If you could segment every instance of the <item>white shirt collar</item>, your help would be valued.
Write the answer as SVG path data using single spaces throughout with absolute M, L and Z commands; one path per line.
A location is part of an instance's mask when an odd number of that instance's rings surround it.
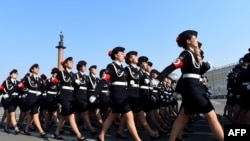
M 13 83 L 17 80 L 16 79 L 11 78 L 11 80 Z
M 145 73 L 147 72 L 143 69 L 141 68 L 140 68 L 141 71 Z
M 95 75 L 91 73 L 90 75 L 94 77 L 95 79 L 96 76 Z
M 66 71 L 70 73 L 72 71 L 70 69 L 66 68 Z
M 85 75 L 83 74 L 85 73 L 80 71 L 80 74 L 83 75 Z
M 137 66 L 137 64 L 131 64 L 135 69 Z
M 190 47 L 189 48 L 193 53 L 194 51 L 194 49 Z
M 38 75 L 34 74 L 33 75 L 34 78 L 38 78 Z
M 116 60 L 117 61 L 114 61 L 116 64 L 121 66 L 121 62 L 120 62 Z

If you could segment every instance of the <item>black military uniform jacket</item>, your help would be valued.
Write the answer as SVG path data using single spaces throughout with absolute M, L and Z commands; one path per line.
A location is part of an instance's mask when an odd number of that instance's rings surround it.
M 25 77 L 24 81 L 24 85 L 25 85 L 28 91 L 28 93 L 35 94 L 38 96 L 38 95 L 42 94 L 45 90 L 45 86 L 43 84 L 42 79 L 38 76 L 37 75 L 36 79 L 34 75 L 32 75 L 28 77 Z
M 127 84 L 127 73 L 123 67 L 115 62 L 111 62 L 113 63 L 108 64 L 106 69 L 105 76 L 103 76 L 102 80 L 99 82 L 93 95 L 97 96 L 101 91 L 102 90 L 105 83 L 107 83 L 106 76 L 109 75 L 110 79 L 111 80 L 107 80 L 110 82 L 110 92 L 118 91 L 120 88 L 122 91 L 127 88 L 127 85 L 115 85 L 115 83 L 120 82 L 125 84 L 126 82 Z
M 168 103 L 172 101 L 173 101 L 173 94 L 174 90 L 172 86 L 168 84 L 167 84 L 164 82 L 161 83 L 161 89 L 162 87 L 161 91 L 160 96 L 161 97 L 163 101 Z
M 132 66 L 134 65 L 130 65 L 126 67 L 125 68 L 126 72 L 127 70 L 128 77 L 127 81 L 128 85 L 128 87 L 127 91 L 130 97 L 139 97 L 139 75 L 140 73 L 137 67 Z
M 88 100 L 89 96 L 88 95 L 88 88 L 90 81 L 89 83 L 89 79 L 87 75 L 80 73 L 82 72 L 77 72 L 75 75 L 75 79 L 80 81 L 80 82 L 79 86 L 78 83 L 75 87 L 75 94 L 76 100 Z
M 70 71 L 69 73 L 65 68 L 64 70 L 60 71 L 57 76 L 58 80 L 59 78 L 60 90 L 59 99 L 64 100 L 74 101 L 75 100 L 74 97 L 74 87 L 76 86 L 75 82 L 75 78 L 74 73 Z
M 94 77 L 91 73 L 88 77 L 89 81 L 88 89 L 90 90 L 94 90 L 95 89 L 97 84 L 99 83 L 100 79 L 96 77 Z
M 74 73 L 72 72 L 68 72 L 65 68 L 65 70 L 59 72 L 57 76 L 58 80 L 59 78 L 60 85 L 61 87 L 64 86 L 74 87 L 75 85 L 75 80 Z
M 143 70 L 141 69 L 139 70 L 140 74 L 139 72 L 140 76 L 138 77 L 140 77 L 139 81 L 140 89 L 140 97 L 143 98 L 150 98 L 150 83 L 151 79 L 150 75 L 146 72 Z
M 97 85 L 100 81 L 100 79 L 94 76 L 90 73 L 88 77 L 89 82 L 88 85 L 88 94 L 89 96 L 93 95 L 94 92 Z M 97 96 L 99 96 L 98 94 Z
M 21 91 L 18 87 L 18 84 L 21 82 L 17 80 L 16 79 L 14 84 L 14 81 L 13 83 L 10 77 L 9 77 L 3 82 L 2 86 L 6 89 L 5 90 L 4 89 L 5 93 L 9 94 L 9 96 L 17 97 Z
M 47 94 L 47 99 L 48 101 L 52 101 L 54 98 L 54 97 L 58 96 L 59 92 L 59 84 L 53 84 L 52 82 L 53 78 L 52 77 L 46 81 L 46 87 L 45 85 L 46 89 L 45 90 Z

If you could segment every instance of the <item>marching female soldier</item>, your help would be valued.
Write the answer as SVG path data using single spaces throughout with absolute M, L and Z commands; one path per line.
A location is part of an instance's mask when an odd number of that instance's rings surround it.
M 152 130 L 147 121 L 145 118 L 144 113 L 140 104 L 140 99 L 139 101 L 140 96 L 139 91 L 139 87 L 140 73 L 137 67 L 138 60 L 137 53 L 136 51 L 131 51 L 126 54 L 126 63 L 129 65 L 124 69 L 127 71 L 128 75 L 127 84 L 128 82 L 127 94 L 128 92 L 128 102 L 132 110 L 136 117 L 136 120 L 138 120 L 140 124 L 141 125 L 145 128 L 149 135 L 150 139 L 155 140 L 153 139 L 157 139 L 160 137 L 157 133 Z M 118 137 L 123 138 L 126 136 L 122 135 L 123 127 L 121 127 L 122 123 L 119 128 L 117 133 Z
M 202 74 L 203 67 L 204 63 L 201 57 L 197 39 L 197 32 L 193 30 L 187 30 L 181 33 L 180 33 L 176 40 L 178 44 L 178 46 L 183 48 L 184 50 L 180 55 L 176 61 L 162 71 L 158 77 L 159 81 L 166 76 L 167 76 L 173 71 L 178 68 L 181 68 L 182 76 L 178 82 L 177 88 L 181 89 L 182 99 L 183 100 L 182 107 L 176 120 L 174 123 L 169 139 L 169 141 L 182 140 L 177 138 L 178 134 L 182 131 L 188 120 L 188 115 L 198 113 L 204 113 L 206 118 L 209 123 L 211 129 L 220 141 L 224 141 L 224 135 L 223 130 L 217 118 L 214 108 L 208 98 L 204 96 L 206 92 L 203 85 L 200 81 L 200 74 Z
M 151 117 L 152 118 L 156 119 L 160 125 L 161 128 L 158 127 L 158 125 L 156 125 L 158 128 L 160 134 L 164 134 L 170 132 L 166 129 L 168 128 L 166 124 L 160 116 L 158 109 L 159 109 L 160 105 L 159 106 L 160 101 L 159 92 L 160 88 L 159 84 L 160 84 L 159 80 L 156 79 L 159 73 L 154 73 L 155 69 L 153 69 L 152 70 L 153 63 L 149 61 L 148 62 L 148 66 L 146 70 L 150 75 L 150 95 L 152 103 L 152 111 L 149 112 L 149 114 L 152 114 Z M 158 72 L 157 69 L 156 72 Z M 150 74 L 152 73 L 153 75 Z M 153 70 L 153 72 L 151 71 Z
M 27 103 L 26 96 L 27 98 L 27 88 L 23 88 L 21 92 L 20 90 L 19 96 L 19 100 L 18 105 L 20 109 L 19 119 L 17 124 L 20 129 L 22 128 L 23 120 L 24 122 L 25 117 L 27 117 L 29 113 L 28 114 L 29 109 L 26 103 Z M 30 73 L 26 73 L 24 77 L 21 79 L 20 84 L 23 83 L 26 77 L 30 77 Z
M 90 82 L 88 81 L 90 81 L 87 75 L 84 74 L 84 73 L 86 69 L 86 61 L 82 61 L 84 60 L 78 62 L 77 67 L 78 72 L 75 74 L 75 78 L 77 83 L 77 85 L 75 88 L 76 106 L 77 107 L 76 109 L 80 114 L 80 116 L 83 120 L 86 125 L 90 130 L 90 131 L 93 136 L 97 133 L 91 124 L 89 117 L 89 110 L 88 112 L 89 105 L 88 86 Z
M 138 134 L 135 126 L 133 114 L 127 101 L 127 95 L 126 91 L 127 85 L 127 76 L 126 72 L 122 66 L 121 64 L 124 60 L 124 52 L 125 48 L 121 47 L 115 47 L 111 52 L 110 50 L 109 55 L 114 62 L 110 63 L 107 67 L 106 72 L 102 79 L 97 86 L 93 96 L 90 97 L 90 102 L 94 102 L 96 98 L 95 95 L 99 94 L 102 89 L 104 84 L 109 81 L 111 82 L 110 93 L 110 97 L 112 101 L 112 109 L 113 107 L 112 113 L 110 113 L 108 117 L 105 121 L 103 125 L 103 127 L 97 139 L 99 141 L 104 141 L 104 137 L 107 131 L 116 117 L 117 117 L 118 112 L 119 113 L 123 114 L 124 118 L 126 118 L 127 126 L 129 130 L 135 141 L 139 141 L 141 140 Z
M 155 96 L 151 94 L 150 87 L 150 85 L 158 85 L 158 81 L 152 81 L 152 77 L 151 79 L 150 74 L 147 70 L 148 68 L 148 58 L 145 56 L 141 56 L 138 60 L 138 64 L 140 67 L 140 71 L 139 69 L 140 75 L 139 83 L 140 87 L 139 91 L 140 97 L 140 102 L 142 106 L 143 111 L 145 112 L 152 122 L 156 127 L 157 128 L 159 133 L 162 134 L 167 133 L 167 131 L 162 128 L 157 120 L 155 116 L 155 111 L 154 113 L 156 102 L 156 98 Z
M 75 79 L 74 74 L 71 70 L 73 66 L 73 59 L 72 57 L 68 57 L 61 63 L 63 66 L 64 70 L 60 71 L 55 79 L 51 80 L 54 84 L 58 83 L 58 79 L 59 81 L 60 87 L 59 102 L 61 105 L 61 116 L 58 125 L 54 134 L 54 138 L 57 139 L 64 139 L 60 136 L 59 135 L 60 131 L 64 124 L 66 117 L 68 117 L 72 131 L 76 134 L 77 138 L 79 141 L 83 141 L 87 139 L 80 134 L 82 133 L 80 133 L 75 120 L 75 113 L 74 115 L 75 110 L 73 102 L 74 102 L 74 87 L 79 84 L 79 81 Z
M 4 122 L 6 118 L 7 109 L 6 111 L 6 109 L 8 108 L 4 107 L 4 113 L 3 113 L 0 124 L 0 127 L 4 127 Z M 0 86 L 0 90 L 1 100 L 1 104 L 4 106 L 3 104 L 3 100 L 2 95 L 4 92 L 4 88 L 1 84 Z
M 103 88 L 100 93 L 99 95 L 100 103 L 101 106 L 100 107 L 101 112 L 102 120 L 105 121 L 112 109 L 111 108 L 112 102 L 110 98 L 110 93 L 109 88 L 110 86 L 108 82 L 106 82 L 103 87 Z M 103 75 L 104 75 L 106 71 L 106 69 L 101 69 L 103 70 L 100 70 L 99 76 L 101 79 Z
M 40 76 L 42 83 L 42 84 L 44 88 L 43 87 L 43 92 L 40 98 L 40 102 L 39 113 L 39 117 L 40 121 L 44 121 L 47 113 L 48 105 L 46 103 L 46 97 L 47 93 L 46 90 L 47 80 L 47 76 L 45 74 L 41 74 Z
M 169 125 L 171 124 L 172 120 L 172 116 L 173 112 L 170 107 L 171 105 L 171 99 L 173 95 L 174 90 L 173 89 L 171 83 L 171 79 L 169 77 L 165 77 L 162 82 L 161 85 L 162 90 L 160 96 L 162 97 L 163 103 L 162 109 L 163 109 L 165 110 L 161 110 L 162 114 L 162 115 L 164 119 L 167 123 Z
M 15 134 L 18 134 L 20 131 L 17 125 L 16 120 L 16 112 L 15 112 L 18 105 L 19 94 L 21 89 L 18 86 L 20 82 L 17 80 L 16 80 L 18 75 L 18 71 L 15 69 L 14 69 L 10 72 L 10 76 L 4 81 L 2 86 L 5 88 L 5 94 L 3 96 L 4 100 L 7 107 L 8 112 L 7 115 L 7 121 L 5 125 L 4 131 L 7 132 L 9 132 L 9 127 L 10 123 L 12 124 L 14 128 Z
M 36 126 L 38 131 L 39 131 L 41 137 L 45 137 L 46 135 L 46 134 L 42 128 L 41 125 L 39 118 L 38 107 L 39 109 L 40 103 L 41 95 L 44 90 L 44 87 L 41 78 L 38 76 L 39 72 L 39 65 L 37 64 L 35 64 L 31 66 L 29 71 L 33 74 L 29 77 L 25 77 L 23 86 L 24 85 L 27 89 L 27 95 L 26 99 L 27 101 L 27 105 L 30 111 L 30 115 L 28 115 L 28 121 L 26 126 L 24 130 L 24 134 L 29 135 L 30 135 L 29 130 L 30 127 L 33 121 Z
M 48 112 L 45 117 L 45 122 L 44 120 L 43 128 L 46 130 L 49 123 L 49 121 L 51 118 L 51 116 L 53 120 L 56 125 L 58 124 L 58 115 L 57 111 L 58 107 L 58 98 L 59 87 L 58 82 L 54 82 L 57 75 L 59 71 L 58 68 L 53 68 L 51 72 L 52 76 L 52 77 L 47 80 L 46 84 L 46 94 L 47 92 L 46 99 L 46 103 Z
M 90 114 L 93 120 L 92 121 L 93 125 L 97 126 L 98 127 L 102 126 L 103 122 L 102 117 L 101 119 L 100 108 L 100 101 L 99 96 L 98 98 L 94 103 L 90 103 L 89 110 L 90 110 Z M 88 95 L 91 96 L 94 92 L 96 85 L 99 83 L 100 79 L 96 77 L 97 71 L 97 66 L 95 65 L 93 65 L 89 67 L 89 74 L 88 79 L 89 77 Z

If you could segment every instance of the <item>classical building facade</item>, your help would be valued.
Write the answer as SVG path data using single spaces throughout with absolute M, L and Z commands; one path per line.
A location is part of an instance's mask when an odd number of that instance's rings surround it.
M 207 85 L 209 89 L 214 93 L 212 94 L 223 94 L 221 95 L 227 94 L 227 88 L 226 90 L 227 84 L 227 73 L 238 63 L 233 63 L 231 64 L 215 68 L 211 68 L 205 75 L 206 75 L 208 79 L 208 83 Z

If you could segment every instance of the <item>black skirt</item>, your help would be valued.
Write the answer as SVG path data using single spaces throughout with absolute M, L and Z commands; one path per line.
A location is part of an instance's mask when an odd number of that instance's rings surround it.
M 181 93 L 182 97 L 182 106 L 183 104 L 185 114 L 205 113 L 207 113 L 214 109 L 214 108 L 210 101 L 206 95 L 206 91 L 202 83 L 199 79 L 193 78 L 182 78 L 181 83 L 178 88 Z
M 110 96 L 112 103 L 112 110 L 113 108 L 112 112 L 115 113 L 119 113 L 124 114 L 130 111 L 131 111 L 130 107 L 127 100 L 128 99 L 128 95 L 126 91 L 126 87 L 122 86 L 111 86 L 110 92 Z

